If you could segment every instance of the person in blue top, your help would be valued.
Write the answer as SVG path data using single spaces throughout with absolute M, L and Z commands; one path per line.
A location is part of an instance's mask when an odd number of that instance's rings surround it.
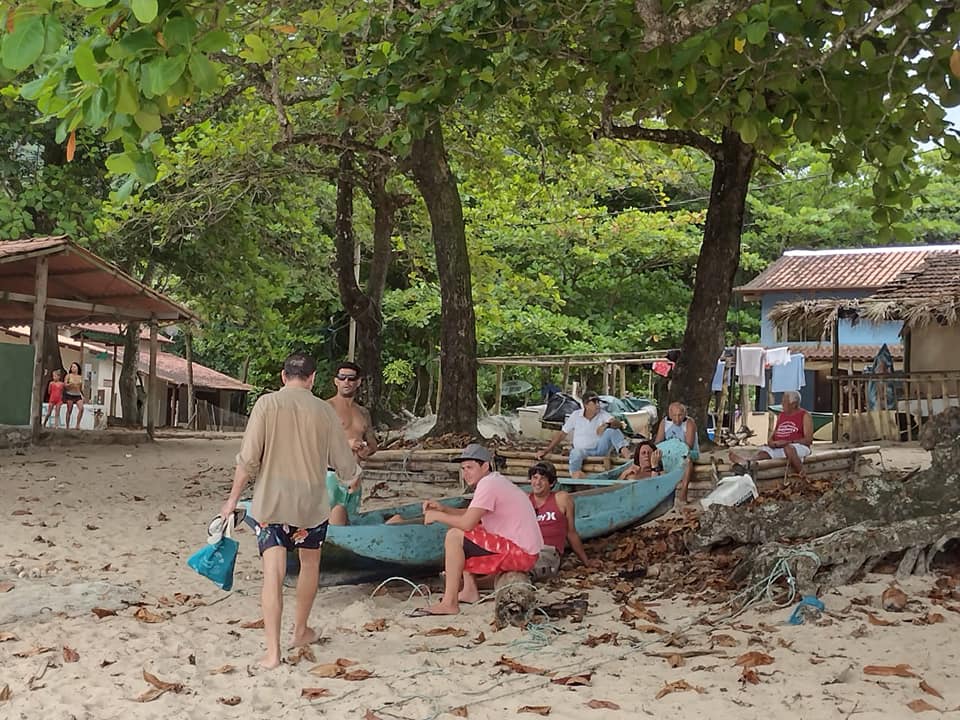
M 667 415 L 660 424 L 655 440 L 656 445 L 668 439 L 677 439 L 683 441 L 689 449 L 688 457 L 690 461 L 678 486 L 677 498 L 680 503 L 687 504 L 688 486 L 693 473 L 693 461 L 699 458 L 699 442 L 696 423 L 693 419 L 688 417 L 686 406 L 680 402 L 674 402 L 669 405 Z

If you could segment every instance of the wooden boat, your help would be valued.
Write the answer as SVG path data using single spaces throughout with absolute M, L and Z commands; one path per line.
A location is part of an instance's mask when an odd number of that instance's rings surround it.
M 385 524 L 386 519 L 396 515 L 412 521 L 422 515 L 421 503 L 413 503 L 400 506 L 362 512 L 354 524 L 346 526 L 330 526 L 322 550 L 321 585 L 333 585 L 366 582 L 398 575 L 405 577 L 420 577 L 437 572 L 443 565 L 443 545 L 447 526 L 438 523 L 427 525 L 418 522 Z M 683 474 L 683 465 L 660 476 L 643 480 L 622 482 L 601 477 L 586 478 L 581 480 L 561 479 L 560 489 L 571 491 L 575 499 L 577 531 L 583 539 L 595 538 L 634 524 L 648 516 L 655 517 L 657 509 L 670 499 Z M 439 500 L 450 507 L 467 507 L 470 498 L 465 495 Z M 295 574 L 299 570 L 296 553 L 288 553 L 288 574 Z M 256 522 L 249 513 L 249 501 L 241 503 L 248 511 L 244 522 L 255 528 Z

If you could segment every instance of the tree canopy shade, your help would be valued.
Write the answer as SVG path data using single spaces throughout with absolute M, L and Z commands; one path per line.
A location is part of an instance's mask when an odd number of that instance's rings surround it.
M 527 96 L 530 118 L 557 131 L 556 141 L 583 148 L 593 134 L 695 148 L 713 164 L 713 178 L 676 389 L 702 413 L 713 362 L 719 353 L 734 274 L 740 264 L 740 239 L 749 184 L 758 167 L 775 166 L 786 148 L 807 142 L 829 152 L 833 173 L 855 173 L 864 161 L 873 164 L 873 220 L 904 238 L 900 220 L 923 180 L 915 180 L 912 157 L 918 142 L 935 142 L 956 153 L 960 144 L 947 130 L 943 109 L 960 99 L 951 67 L 960 66 L 954 47 L 958 21 L 955 3 L 942 0 L 817 2 L 810 0 L 662 2 L 658 0 L 391 2 L 336 1 L 318 8 L 307 2 L 232 1 L 209 6 L 180 0 L 82 0 L 78 3 L 32 0 L 7 10 L 1 30 L 0 63 L 10 86 L 3 93 L 31 100 L 45 119 L 56 119 L 55 138 L 72 158 L 79 128 L 90 128 L 123 148 L 106 159 L 109 170 L 128 179 L 116 190 L 116 200 L 160 179 L 157 161 L 171 130 L 254 103 L 269 112 L 270 143 L 276 152 L 300 156 L 307 147 L 322 151 L 317 159 L 341 181 L 356 185 L 352 170 L 374 159 L 388 169 L 382 179 L 407 175 L 422 195 L 431 223 L 441 305 L 440 347 L 444 392 L 438 414 L 438 431 L 472 429 L 476 414 L 476 333 L 463 200 L 449 132 L 512 93 Z M 378 317 L 345 274 L 346 225 L 336 234 L 344 304 L 354 316 Z M 346 211 L 349 188 L 341 187 L 338 206 Z

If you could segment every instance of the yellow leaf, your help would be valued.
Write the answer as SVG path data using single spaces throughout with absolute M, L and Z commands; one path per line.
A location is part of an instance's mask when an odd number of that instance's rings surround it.
M 949 62 L 950 72 L 956 77 L 960 77 L 960 50 L 954 50 L 951 54 Z
M 742 54 L 743 51 L 746 45 L 746 39 L 738 37 L 734 37 L 734 48 L 736 52 Z

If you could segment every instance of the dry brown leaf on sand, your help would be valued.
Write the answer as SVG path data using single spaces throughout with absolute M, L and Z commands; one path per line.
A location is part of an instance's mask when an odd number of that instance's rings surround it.
M 117 615 L 117 611 L 111 609 L 95 607 L 96 608 L 92 608 L 91 612 L 101 619 L 105 617 Z
M 64 645 L 62 649 L 63 658 L 65 663 L 73 663 L 78 662 L 80 656 L 78 652 L 71 648 Z
M 0 689 L 0 702 L 4 702 L 10 700 L 12 696 L 12 693 L 8 684 L 4 684 Z
M 241 703 L 241 696 L 231 696 L 229 697 L 218 697 L 218 703 L 228 706 L 235 706 Z
M 327 688 L 313 687 L 308 688 L 303 688 L 301 691 L 301 697 L 305 697 L 309 700 L 317 699 L 317 698 L 330 696 L 330 692 Z
M 602 709 L 619 710 L 620 706 L 614 702 L 606 700 L 593 699 L 586 703 L 587 707 L 594 709 Z
M 0 584 L 0 593 L 5 593 L 10 591 L 15 588 L 15 583 L 8 581 L 2 581 Z
M 468 711 L 466 706 L 458 706 L 460 707 L 451 708 L 448 713 L 456 717 L 468 717 Z
M 312 649 L 308 646 L 303 646 L 295 649 L 292 653 L 287 656 L 286 661 L 288 665 L 298 665 L 300 662 L 305 660 L 316 664 L 316 656 Z
M 926 700 L 920 699 L 916 699 L 906 704 L 913 712 L 917 713 L 929 711 L 943 712 L 940 709 L 927 702 Z
M 552 706 L 521 706 L 517 711 L 517 713 L 530 713 L 545 716 L 549 715 L 552 709 Z
M 715 634 L 710 637 L 711 646 L 731 647 L 735 647 L 740 644 L 733 636 L 726 634 Z
M 225 664 L 217 668 L 211 669 L 208 673 L 209 675 L 228 674 L 233 673 L 236 669 L 235 665 L 229 664 Z
M 145 607 L 140 607 L 134 612 L 134 617 L 138 620 L 145 623 L 159 623 L 165 621 L 167 617 L 152 612 Z
M 752 651 L 743 654 L 738 657 L 733 665 L 737 666 L 741 666 L 745 668 L 750 668 L 762 665 L 772 664 L 774 660 L 773 656 L 757 651 Z
M 501 656 L 500 660 L 495 663 L 495 666 L 503 666 L 514 672 L 525 674 L 531 674 L 551 676 L 555 673 L 539 668 L 523 664 L 506 656 Z
M 457 628 L 450 626 L 442 627 L 432 628 L 421 632 L 418 634 L 425 636 L 433 636 L 450 635 L 456 637 L 462 637 L 466 635 L 467 631 L 461 628 Z
M 679 654 L 673 654 L 666 658 L 665 658 L 667 663 L 671 668 L 675 668 L 683 666 L 685 664 L 685 660 L 683 656 Z
M 898 587 L 894 586 L 890 586 L 881 594 L 881 606 L 884 610 L 897 612 L 904 611 L 908 602 L 908 597 L 905 592 Z
M 56 648 L 51 646 L 38 646 L 28 650 L 15 652 L 13 655 L 20 658 L 27 658 L 46 653 L 55 651 Z
M 363 720 L 383 720 L 375 714 L 372 710 L 368 709 L 365 714 Z
M 474 644 L 478 645 L 483 643 L 487 640 L 485 634 L 481 631 L 473 640 Z
M 331 678 L 336 677 L 344 672 L 343 668 L 335 663 L 325 663 L 314 666 L 308 670 L 309 673 L 318 677 Z
M 610 643 L 614 645 L 618 645 L 618 633 L 613 632 L 609 632 L 598 636 L 589 636 L 580 644 L 582 644 L 588 647 L 596 647 L 601 644 Z
M 591 684 L 592 673 L 583 673 L 583 674 L 561 677 L 552 679 L 551 682 L 557 684 L 569 686 L 590 686 Z
M 913 620 L 914 624 L 927 625 L 941 623 L 945 621 L 945 617 L 940 613 L 931 611 L 924 615 L 918 617 Z
M 363 625 L 363 630 L 370 632 L 381 632 L 387 630 L 387 622 L 385 618 L 378 618 Z
M 705 692 L 703 688 L 689 684 L 689 683 L 682 679 L 672 682 L 666 683 L 655 696 L 655 699 L 660 699 L 665 696 L 674 692 L 693 690 L 701 694 Z
M 759 684 L 760 680 L 756 671 L 751 668 L 744 667 L 740 680 L 743 685 L 750 684 Z
M 16 641 L 19 640 L 18 636 L 11 632 L 0 632 L 0 642 Z
M 881 618 L 873 613 L 868 611 L 866 615 L 870 624 L 878 626 L 891 626 L 898 625 L 900 621 L 891 621 Z
M 941 693 L 931 686 L 924 680 L 921 680 L 919 684 L 919 688 L 925 692 L 940 699 L 944 699 Z
M 886 666 L 870 665 L 863 668 L 864 675 L 909 677 L 915 678 L 919 676 L 912 672 L 909 664 L 899 664 L 894 666 Z
M 255 620 L 244 622 L 240 624 L 240 627 L 244 629 L 264 629 L 264 622 L 263 617 Z
M 151 702 L 167 692 L 181 693 L 184 687 L 181 683 L 174 683 L 161 680 L 144 669 L 142 672 L 143 678 L 146 682 L 153 686 L 136 698 L 136 702 Z
M 372 672 L 362 669 L 349 671 L 344 673 L 341 677 L 343 680 L 352 681 L 358 681 L 365 680 L 373 676 Z

